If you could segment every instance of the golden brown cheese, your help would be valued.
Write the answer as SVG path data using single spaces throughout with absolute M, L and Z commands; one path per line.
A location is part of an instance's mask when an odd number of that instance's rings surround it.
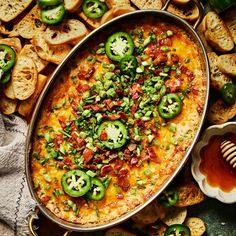
M 137 30 L 141 29 L 143 39 L 147 38 L 151 30 L 157 36 L 157 43 L 149 43 L 141 54 L 136 56 L 140 64 L 145 61 L 156 63 L 156 73 L 160 73 L 159 69 L 164 67 L 162 63 L 157 60 L 161 54 L 168 57 L 164 64 L 170 67 L 176 64 L 178 69 L 169 72 L 168 79 L 164 79 L 167 93 L 173 92 L 183 96 L 183 106 L 180 114 L 174 118 L 165 120 L 158 115 L 150 120 L 142 122 L 141 128 L 145 134 L 149 129 L 156 136 L 149 144 L 146 139 L 138 143 L 142 148 L 135 164 L 130 164 L 131 160 L 117 157 L 112 161 L 105 155 L 113 169 L 117 166 L 117 159 L 122 161 L 122 169 L 128 170 L 125 179 L 128 183 L 125 189 L 119 182 L 119 170 L 107 173 L 111 181 L 106 191 L 105 198 L 99 201 L 89 201 L 83 197 L 73 198 L 64 193 L 61 184 L 61 178 L 68 170 L 80 168 L 75 156 L 70 150 L 76 149 L 78 154 L 79 147 L 73 148 L 75 129 L 79 135 L 80 130 L 76 128 L 75 122 L 68 122 L 78 118 L 77 107 L 86 92 L 86 86 L 92 87 L 96 82 L 95 78 L 111 69 L 104 68 L 104 63 L 115 64 L 105 54 L 99 55 L 90 53 L 88 49 L 82 54 L 78 55 L 68 67 L 53 86 L 49 95 L 46 99 L 34 135 L 31 163 L 32 178 L 35 185 L 35 190 L 41 202 L 57 216 L 64 220 L 89 226 L 103 224 L 119 217 L 143 203 L 157 192 L 160 188 L 176 169 L 192 142 L 198 128 L 202 113 L 206 93 L 205 88 L 205 81 L 201 67 L 199 54 L 195 44 L 184 31 L 174 25 L 150 22 L 136 25 Z M 101 165 L 91 165 L 91 160 L 81 169 L 92 170 L 96 167 L 97 177 L 102 179 L 101 172 Z M 62 149 L 59 153 L 68 153 L 59 160 L 50 156 L 50 149 Z M 149 146 L 155 152 L 154 159 L 149 157 L 145 160 Z M 74 210 L 65 203 L 70 199 L 76 206 Z M 110 71 L 119 74 L 118 65 Z M 98 49 L 100 41 L 93 44 L 94 50 Z M 132 26 L 122 30 L 133 33 Z M 138 38 L 133 36 L 134 43 L 138 48 Z M 64 134 L 66 123 L 71 130 Z M 168 37 L 163 34 L 170 31 L 174 34 Z M 169 51 L 160 50 L 161 46 L 168 47 Z M 127 150 L 128 143 L 121 151 Z M 159 127 L 153 125 L 158 120 Z M 134 128 L 130 125 L 129 133 Z M 103 100 L 98 104 L 105 105 Z M 109 156 L 115 153 L 110 151 Z M 105 166 L 106 160 L 101 164 Z M 91 64 L 91 58 L 95 60 Z M 62 136 L 70 134 L 68 137 Z M 115 101 L 120 100 L 116 97 Z M 178 56 L 170 56 L 174 54 Z

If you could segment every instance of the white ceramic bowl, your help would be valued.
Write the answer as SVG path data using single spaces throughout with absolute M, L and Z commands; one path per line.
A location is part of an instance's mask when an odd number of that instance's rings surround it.
M 223 135 L 230 132 L 231 133 L 235 133 L 236 135 L 236 122 L 227 122 L 227 123 L 219 125 L 213 125 L 206 129 L 193 149 L 192 154 L 192 163 L 191 168 L 192 174 L 194 178 L 198 183 L 200 188 L 203 192 L 206 195 L 210 197 L 215 198 L 224 203 L 232 203 L 236 202 L 236 187 L 232 190 L 230 192 L 226 192 L 222 190 L 222 189 L 218 187 L 214 187 L 208 184 L 208 183 L 205 176 L 200 170 L 201 157 L 200 154 L 202 148 L 206 146 L 209 142 L 210 138 L 215 135 Z

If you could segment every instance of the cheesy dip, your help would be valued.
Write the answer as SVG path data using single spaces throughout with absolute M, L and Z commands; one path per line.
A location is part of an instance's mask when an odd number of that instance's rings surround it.
M 42 204 L 58 217 L 66 221 L 84 225 L 97 225 L 106 223 L 123 215 L 143 203 L 156 193 L 174 172 L 185 155 L 195 136 L 201 119 L 206 94 L 205 87 L 206 82 L 201 68 L 200 59 L 197 47 L 188 35 L 176 25 L 155 20 L 130 23 L 116 30 L 111 31 L 92 42 L 70 62 L 52 86 L 50 92 L 44 100 L 34 133 L 31 156 L 31 174 L 35 192 Z

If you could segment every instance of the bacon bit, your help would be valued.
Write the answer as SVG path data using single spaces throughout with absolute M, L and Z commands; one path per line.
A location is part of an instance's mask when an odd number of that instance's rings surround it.
M 61 160 L 61 162 L 59 162 L 59 168 L 62 169 L 63 169 L 64 164 Z
M 106 108 L 110 111 L 111 111 L 114 105 L 112 100 L 110 99 L 106 99 L 102 102 L 106 105 Z
M 155 58 L 161 51 L 157 44 L 150 44 L 148 47 L 147 51 L 145 52 L 149 55 L 151 56 L 149 57 Z
M 132 100 L 136 100 L 140 97 L 139 96 L 138 92 L 135 92 L 132 97 Z
M 194 95 L 198 95 L 199 91 L 198 89 L 192 88 L 191 91 L 193 94 Z
M 166 53 L 160 52 L 155 58 L 153 63 L 156 65 L 159 65 L 160 64 L 168 61 L 168 58 Z
M 87 148 L 85 148 L 83 152 L 83 155 L 85 163 L 87 163 L 93 158 L 94 152 L 91 150 Z
M 91 86 L 87 84 L 82 84 L 81 86 L 81 90 L 84 92 L 88 91 L 89 89 L 90 91 Z
M 164 46 L 162 45 L 168 46 L 172 46 L 172 40 L 169 38 L 163 38 L 161 39 L 160 39 L 158 43 L 159 43 L 159 46 Z
M 96 171 L 98 168 L 97 169 L 96 165 L 91 165 L 88 167 L 92 170 Z
M 118 174 L 118 178 L 128 177 L 127 176 L 129 172 L 128 169 L 124 168 L 123 168 L 119 170 Z
M 95 68 L 93 67 L 91 67 L 86 71 L 83 69 L 81 67 L 78 73 L 78 75 L 79 79 L 83 80 L 87 80 L 94 74 L 95 70 Z
M 138 105 L 136 104 L 132 104 L 130 110 L 130 111 L 133 115 L 136 111 L 138 107 Z
M 129 190 L 130 186 L 129 180 L 125 177 L 118 177 L 118 183 L 117 183 L 119 187 L 121 187 L 122 190 L 126 192 Z
M 130 162 L 131 166 L 136 165 L 138 162 L 138 158 L 136 157 L 132 157 Z
M 114 165 L 114 169 L 117 171 L 121 169 L 124 164 L 124 162 L 122 160 L 118 159 L 117 159 Z
M 129 149 L 125 149 L 124 152 L 125 159 L 128 159 L 126 160 L 130 159 L 130 154 L 131 156 Z
M 64 117 L 59 117 L 58 120 L 60 124 L 63 129 L 66 127 L 66 118 Z
M 143 120 L 139 118 L 140 119 L 137 119 L 135 123 L 136 123 L 137 126 L 142 127 L 144 126 L 144 121 Z
M 41 198 L 41 202 L 45 204 L 46 203 L 50 200 L 50 196 L 44 196 Z
M 180 67 L 181 72 L 185 74 L 192 80 L 194 79 L 194 75 L 193 72 L 186 67 L 182 65 Z
M 117 196 L 117 199 L 123 199 L 124 197 L 122 193 L 119 193 L 115 196 Z
M 136 82 L 141 85 L 145 84 L 144 83 L 144 77 L 142 75 Z
M 128 147 L 129 151 L 133 152 L 131 151 L 134 151 L 136 149 L 137 145 L 132 143 L 131 145 L 130 143 Z
M 202 114 L 204 106 L 204 104 L 203 103 L 199 103 L 197 109 L 198 113 L 201 114 Z
M 171 61 L 174 63 L 178 63 L 179 62 L 179 58 L 177 54 L 171 54 Z
M 72 162 L 70 158 L 69 157 L 65 157 L 63 161 L 64 165 L 71 166 Z
M 54 141 L 55 139 L 55 143 L 57 146 L 61 146 L 60 145 L 63 141 L 63 134 L 56 134 L 55 137 Z
M 169 88 L 171 93 L 175 92 L 181 88 L 181 81 L 178 79 L 173 79 L 171 80 L 167 80 L 165 84 L 167 87 L 168 88 Z
M 159 158 L 156 154 L 152 147 L 147 147 L 147 152 L 150 159 L 152 161 L 159 164 L 160 163 L 160 159 Z
M 77 136 L 76 141 L 78 145 L 78 147 L 81 147 L 85 145 L 86 143 L 87 142 L 83 139 L 78 137 Z
M 123 112 L 119 112 L 120 118 L 124 120 L 127 120 L 128 119 L 127 115 Z
M 103 176 L 104 176 L 113 171 L 113 167 L 110 165 L 105 165 L 101 168 L 100 175 Z
M 76 112 L 78 111 L 78 106 L 74 101 L 71 105 L 72 109 Z
M 150 129 L 151 129 L 153 133 L 157 134 L 158 132 L 158 128 L 156 127 L 152 124 L 150 127 Z
M 125 94 L 123 90 L 118 89 L 117 88 L 116 93 L 119 98 L 123 98 Z
M 112 121 L 117 120 L 121 118 L 121 115 L 119 114 L 113 114 L 110 116 L 104 114 L 102 117 L 104 120 L 108 120 Z
M 105 129 L 103 129 L 100 136 L 100 140 L 102 141 L 106 141 L 108 139 L 108 135 Z
M 91 105 L 92 110 L 96 112 L 100 111 L 102 108 L 101 106 L 97 104 L 92 104 L 94 105 Z

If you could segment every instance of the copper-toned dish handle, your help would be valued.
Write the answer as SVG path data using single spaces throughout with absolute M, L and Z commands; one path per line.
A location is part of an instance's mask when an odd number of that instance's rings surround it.
M 28 218 L 28 224 L 29 230 L 32 236 L 38 236 L 37 232 L 36 234 L 37 227 L 34 226 L 34 221 L 39 219 L 38 213 L 39 215 L 39 209 L 37 208 L 36 207 L 35 211 L 30 214 Z M 62 235 L 64 236 L 68 236 L 73 232 L 71 231 L 67 231 Z
M 197 7 L 198 7 L 199 13 L 198 19 L 196 21 L 193 26 L 194 29 L 196 30 L 198 26 L 201 22 L 203 18 L 204 14 L 204 8 L 202 4 L 199 0 L 193 0 Z M 172 0 L 167 0 L 165 4 L 164 5 L 161 10 L 167 11 L 167 9 Z

